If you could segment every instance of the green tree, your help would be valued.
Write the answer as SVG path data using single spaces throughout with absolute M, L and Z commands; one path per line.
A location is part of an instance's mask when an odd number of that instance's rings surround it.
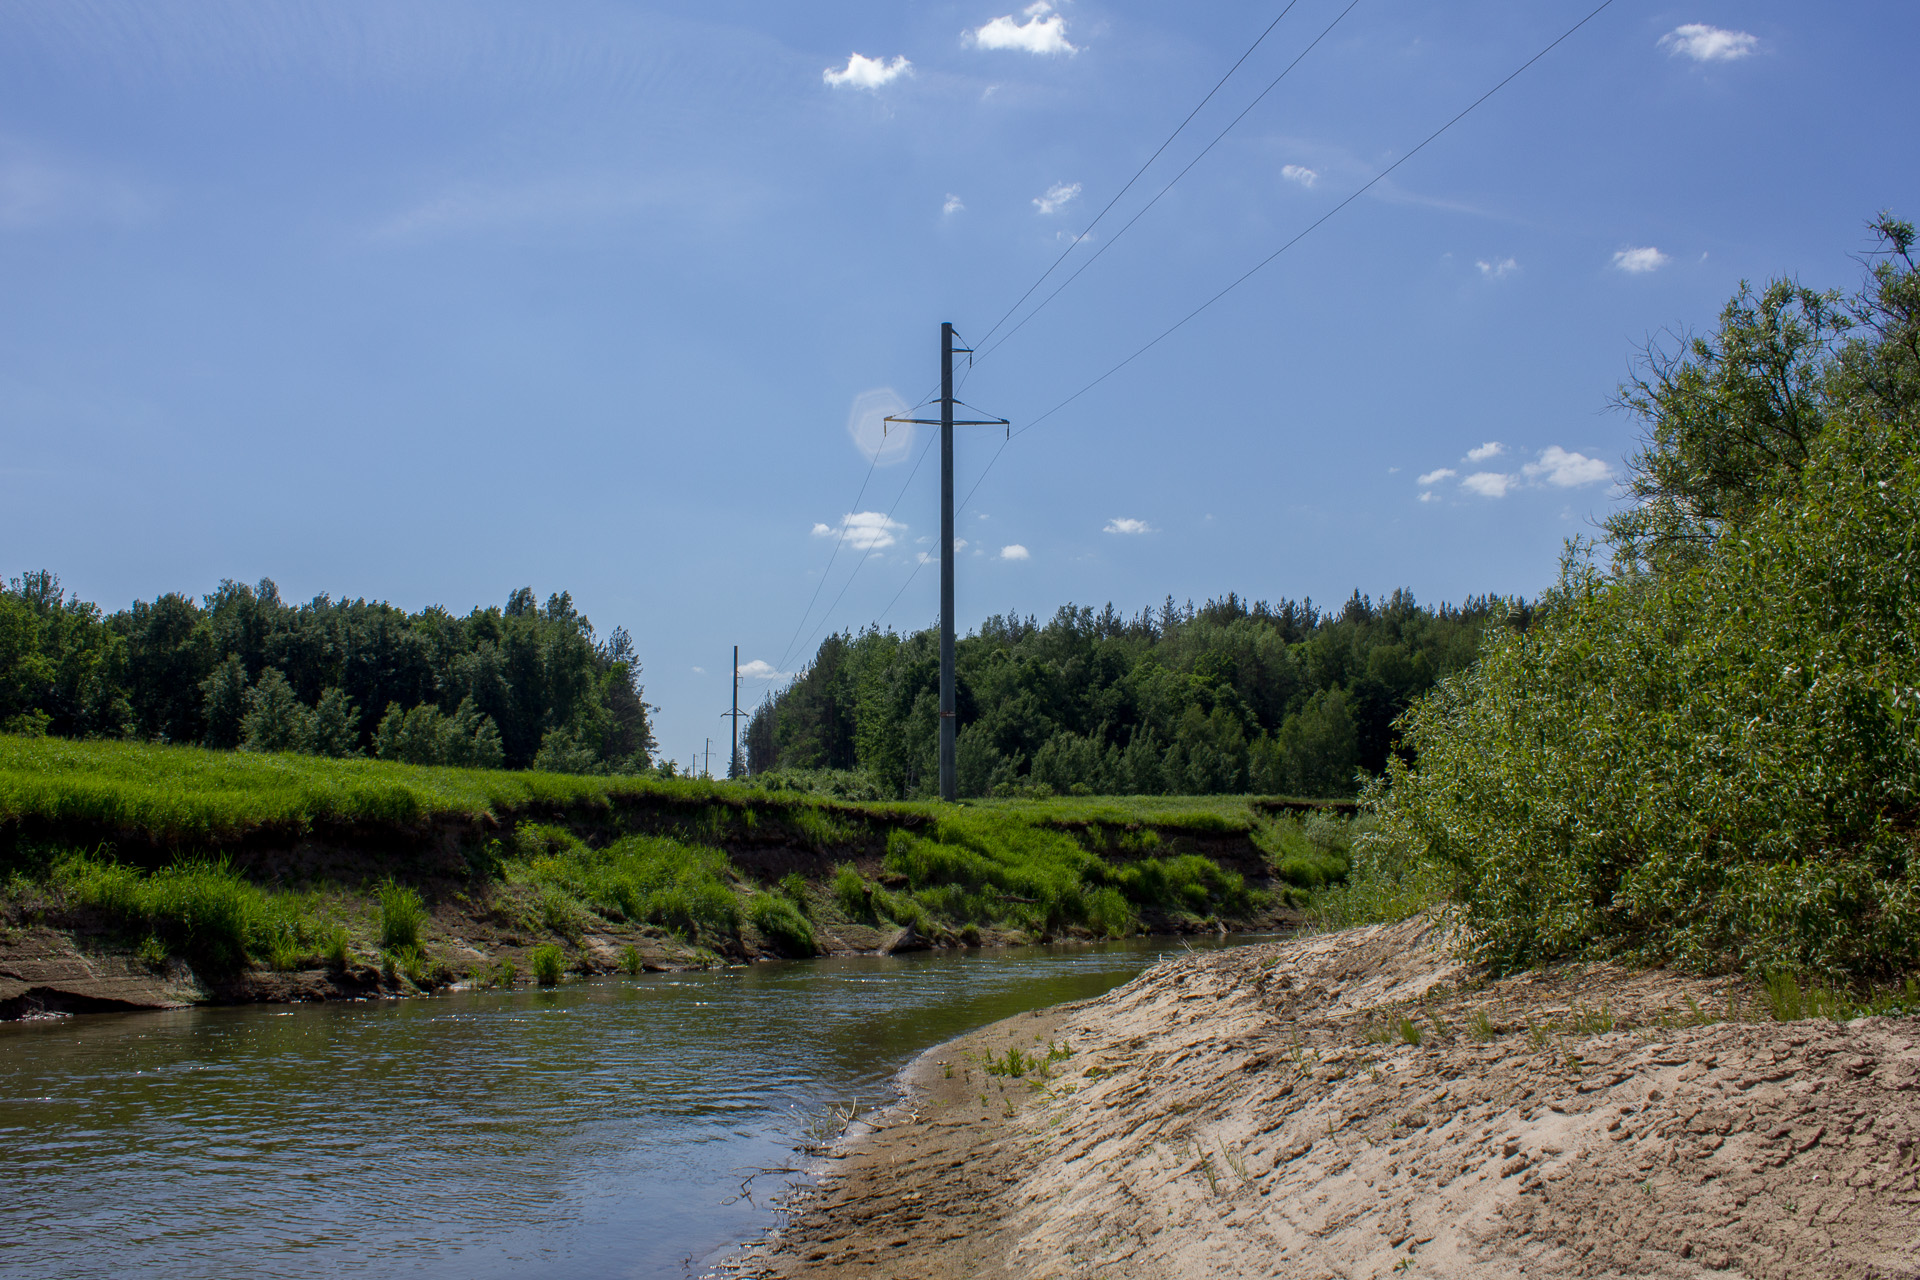
M 241 718 L 239 738 L 242 749 L 260 752 L 304 752 L 309 750 L 313 735 L 313 713 L 301 703 L 281 672 L 269 667 L 244 695 L 245 711 Z

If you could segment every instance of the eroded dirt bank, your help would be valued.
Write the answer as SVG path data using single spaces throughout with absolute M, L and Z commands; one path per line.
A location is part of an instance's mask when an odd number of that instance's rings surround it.
M 1763 1022 L 1752 991 L 1738 984 L 1602 966 L 1567 967 L 1489 983 L 1441 955 L 1426 928 L 1414 922 L 1170 959 L 1102 999 L 1008 1020 L 924 1056 L 909 1073 L 909 1100 L 895 1121 L 850 1149 L 777 1239 L 727 1269 L 767 1277 L 1144 1277 L 1599 1276 L 1908 1277 L 1920 1275 L 1920 1018 Z M 1025 1056 L 1071 1045 L 1071 1054 L 1019 1076 L 988 1073 L 1013 1047 Z

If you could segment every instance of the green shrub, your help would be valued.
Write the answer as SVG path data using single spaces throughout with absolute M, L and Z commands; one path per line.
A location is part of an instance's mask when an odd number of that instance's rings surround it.
M 559 948 L 551 944 L 544 944 L 533 949 L 529 955 L 531 971 L 540 986 L 551 986 L 560 982 L 564 969 L 564 958 Z
M 631 944 L 624 946 L 620 954 L 620 966 L 623 971 L 630 976 L 638 976 L 643 970 L 643 960 L 641 954 L 635 946 Z
M 766 939 L 785 956 L 811 956 L 818 950 L 810 924 L 791 901 L 784 897 L 762 893 L 753 896 L 748 902 L 747 917 Z
M 419 947 L 422 927 L 428 916 L 419 892 L 388 877 L 377 889 L 382 946 L 394 949 Z
M 1903 819 L 1920 795 L 1920 652 L 1911 642 L 1920 625 L 1920 459 L 1911 428 L 1848 417 L 1817 439 L 1794 493 L 1772 500 L 1740 533 L 1657 575 L 1606 577 L 1576 552 L 1529 629 L 1491 634 L 1477 666 L 1415 703 L 1400 723 L 1416 765 L 1396 761 L 1368 798 L 1380 825 L 1362 841 L 1438 867 L 1479 957 L 1505 969 L 1572 955 L 1622 955 L 1701 968 L 1805 973 L 1826 979 L 1907 970 L 1920 961 L 1920 862 Z

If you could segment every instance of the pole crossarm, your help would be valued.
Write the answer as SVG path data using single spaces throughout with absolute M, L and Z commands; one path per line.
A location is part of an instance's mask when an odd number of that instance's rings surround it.
M 918 419 L 890 416 L 882 420 L 887 423 L 938 426 L 948 426 L 993 425 L 1010 426 L 1009 420 L 998 418 L 978 420 L 954 420 L 950 423 L 937 419 Z

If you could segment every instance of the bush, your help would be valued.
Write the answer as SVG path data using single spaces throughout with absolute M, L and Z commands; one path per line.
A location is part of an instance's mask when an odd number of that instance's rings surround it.
M 630 944 L 623 947 L 620 956 L 620 964 L 622 971 L 631 976 L 638 976 L 643 970 L 643 959 L 637 948 Z
M 425 907 L 417 891 L 389 878 L 378 887 L 378 895 L 382 945 L 392 949 L 418 948 L 421 930 L 427 918 Z
M 747 907 L 747 917 L 753 924 L 781 954 L 791 956 L 811 956 L 818 950 L 811 926 L 790 900 L 784 897 L 763 893 L 752 896 Z
M 551 986 L 560 982 L 564 969 L 564 958 L 559 948 L 550 943 L 533 948 L 529 956 L 531 971 L 540 986 Z
M 1920 661 L 1911 639 L 1920 628 L 1920 458 L 1913 428 L 1847 414 L 1816 441 L 1793 494 L 1769 502 L 1745 528 L 1657 575 L 1603 576 L 1577 547 L 1531 628 L 1491 636 L 1477 666 L 1414 705 L 1401 727 L 1418 764 L 1393 763 L 1386 783 L 1368 796 L 1380 825 L 1366 842 L 1438 866 L 1480 958 L 1506 968 L 1563 956 L 1617 954 L 1702 968 L 1808 973 L 1830 977 L 1896 972 L 1920 962 L 1920 865 L 1909 823 L 1920 794 Z

